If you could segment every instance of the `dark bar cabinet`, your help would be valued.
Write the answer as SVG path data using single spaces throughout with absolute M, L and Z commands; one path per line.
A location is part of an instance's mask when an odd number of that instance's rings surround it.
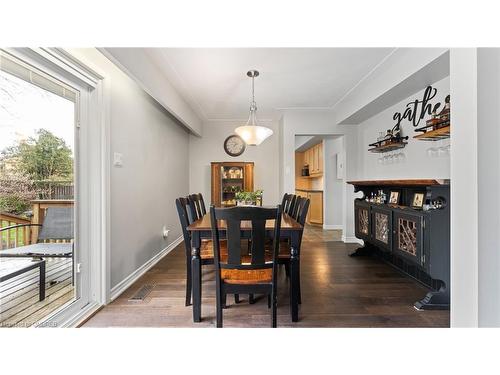
M 418 309 L 449 309 L 450 293 L 450 185 L 448 180 L 378 180 L 374 181 L 350 181 L 356 192 L 361 191 L 365 196 L 354 201 L 355 219 L 355 236 L 364 241 L 364 246 L 354 252 L 352 256 L 375 254 L 410 276 L 418 280 L 431 289 L 426 296 L 413 305 Z

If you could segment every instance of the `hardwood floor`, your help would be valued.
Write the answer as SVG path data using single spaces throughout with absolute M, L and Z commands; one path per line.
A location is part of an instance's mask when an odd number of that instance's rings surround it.
M 278 298 L 278 327 L 449 327 L 449 311 L 418 311 L 413 308 L 413 303 L 424 296 L 427 290 L 417 282 L 403 275 L 378 259 L 367 257 L 352 258 L 347 255 L 359 245 L 339 243 L 340 231 L 325 231 L 316 227 L 307 227 L 304 236 L 301 255 L 302 304 L 299 310 L 299 322 L 291 323 L 287 282 L 284 272 L 280 272 Z M 86 322 L 84 327 L 215 327 L 214 269 L 209 266 L 203 268 L 202 323 L 192 323 L 192 308 L 184 306 L 185 288 L 185 264 L 184 249 L 182 243 L 155 266 L 118 298 Z M 267 298 L 257 298 L 256 304 L 248 305 L 247 296 L 240 296 L 241 302 L 236 305 L 232 296 L 228 296 L 228 308 L 224 310 L 224 327 L 270 327 L 270 311 L 267 307 Z M 143 301 L 129 301 L 130 297 L 147 284 L 152 285 L 152 290 Z

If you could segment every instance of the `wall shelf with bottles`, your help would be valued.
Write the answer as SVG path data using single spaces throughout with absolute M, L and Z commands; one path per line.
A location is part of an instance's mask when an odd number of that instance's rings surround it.
M 438 141 L 444 139 L 450 138 L 450 124 L 434 129 L 432 125 L 417 129 L 414 131 L 425 131 L 421 134 L 416 135 L 412 138 L 424 141 Z
M 381 153 L 393 151 L 399 149 L 406 147 L 407 143 L 408 142 L 404 142 L 409 138 L 407 137 L 403 137 L 398 140 L 384 141 L 385 140 L 380 141 L 370 144 L 371 148 L 367 150 L 374 153 Z
M 445 99 L 445 106 L 439 114 L 435 111 L 432 114 L 431 118 L 426 121 L 426 125 L 422 127 L 415 129 L 415 132 L 421 132 L 422 134 L 415 135 L 413 138 L 418 140 L 427 141 L 438 141 L 444 139 L 450 138 L 450 124 L 451 120 L 450 103 L 450 94 Z
M 386 133 L 382 132 L 379 132 L 379 136 L 377 137 L 377 141 L 367 145 L 372 148 L 367 149 L 369 152 L 378 153 L 382 153 L 389 152 L 404 148 L 407 144 L 408 136 L 403 136 L 399 125 L 395 125 L 392 129 L 388 129 Z

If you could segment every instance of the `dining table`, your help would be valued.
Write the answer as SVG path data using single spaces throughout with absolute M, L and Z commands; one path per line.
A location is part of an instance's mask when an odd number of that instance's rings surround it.
M 202 266 L 200 251 L 202 240 L 207 239 L 212 239 L 212 233 L 211 220 L 208 212 L 199 219 L 192 222 L 187 228 L 191 236 L 191 257 L 192 287 L 193 301 L 192 299 L 193 319 L 194 322 L 201 322 L 202 280 L 201 274 Z M 290 244 L 290 278 L 289 282 L 290 310 L 291 318 L 294 323 L 298 321 L 299 288 L 300 266 L 299 268 L 300 256 L 300 244 L 303 231 L 303 226 L 290 215 L 283 212 L 280 229 L 280 239 L 288 239 Z M 251 239 L 251 221 L 241 221 L 241 239 Z M 274 236 L 274 224 L 275 220 L 267 220 L 265 225 L 266 237 L 271 238 Z M 226 238 L 226 233 L 227 227 L 224 220 L 219 220 L 218 224 L 220 240 Z

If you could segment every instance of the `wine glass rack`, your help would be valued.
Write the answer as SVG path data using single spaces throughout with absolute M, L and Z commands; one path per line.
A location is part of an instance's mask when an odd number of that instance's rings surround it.
M 407 143 L 406 140 L 408 140 L 408 136 L 402 137 L 392 138 L 388 140 L 382 140 L 369 144 L 369 152 L 379 153 L 383 153 L 392 151 L 406 147 Z
M 412 138 L 419 140 L 426 141 L 438 141 L 444 139 L 450 138 L 450 124 L 438 128 L 437 129 L 429 130 L 428 129 L 433 127 L 433 125 L 426 126 L 421 128 L 415 129 L 415 131 L 420 131 L 424 133 L 416 135 Z

